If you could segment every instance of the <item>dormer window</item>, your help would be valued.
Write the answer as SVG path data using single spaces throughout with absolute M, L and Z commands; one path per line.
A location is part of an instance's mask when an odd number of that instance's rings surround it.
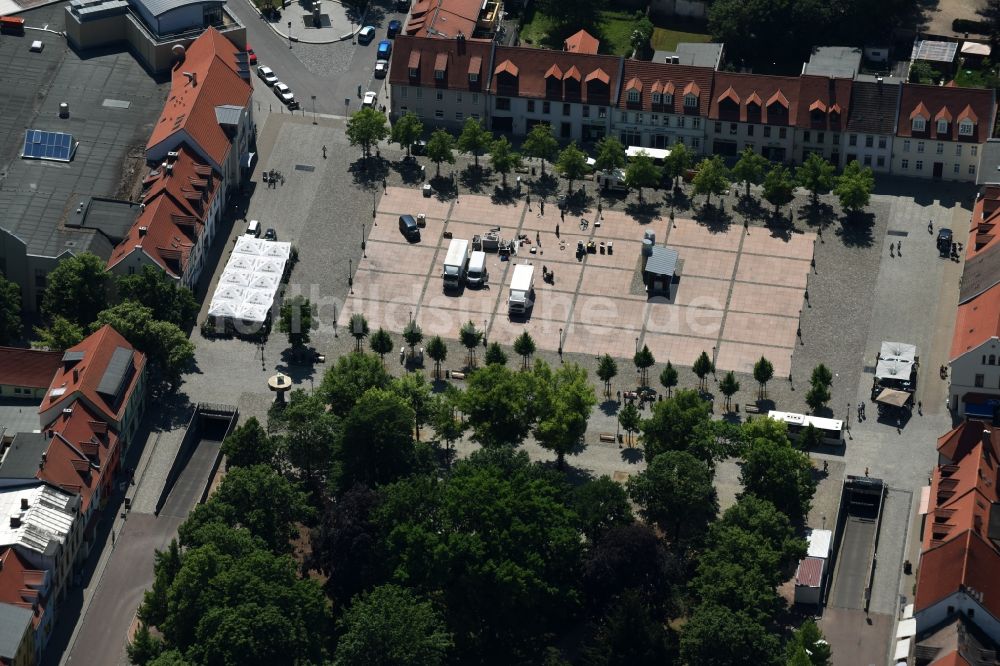
M 671 106 L 674 104 L 673 95 L 668 93 L 664 93 L 662 97 L 662 102 L 664 105 Z
M 926 120 L 920 116 L 913 118 L 912 123 L 912 131 L 917 132 L 922 132 L 926 130 Z
M 937 134 L 947 134 L 948 130 L 948 121 L 943 119 L 937 121 Z
M 684 106 L 687 108 L 696 108 L 698 105 L 698 99 L 696 95 L 692 94 L 687 94 L 684 98 Z
M 477 83 L 479 79 L 479 74 L 474 72 L 469 74 L 469 82 L 472 83 Z
M 418 76 L 418 69 L 415 67 L 412 67 L 408 68 L 408 76 L 411 78 L 417 78 Z
M 436 80 L 444 80 L 445 74 L 444 70 L 435 70 L 435 71 L 434 75 Z
M 662 97 L 661 93 L 657 92 L 653 92 L 651 96 L 652 100 L 652 103 L 658 105 L 662 103 Z
M 640 100 L 640 94 L 638 90 L 633 89 L 628 91 L 627 96 L 628 94 L 628 102 L 633 103 L 638 103 Z
M 972 122 L 967 120 L 964 120 L 959 123 L 959 135 L 964 136 L 973 136 L 974 126 Z

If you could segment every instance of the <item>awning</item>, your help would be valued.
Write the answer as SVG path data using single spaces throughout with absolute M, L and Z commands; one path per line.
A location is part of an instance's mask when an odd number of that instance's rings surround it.
M 964 409 L 965 415 L 982 418 L 992 418 L 1000 404 L 1000 400 L 996 397 L 986 396 L 976 393 L 968 393 L 963 397 Z
M 926 515 L 929 509 L 930 493 L 930 486 L 925 486 L 921 488 L 921 494 L 919 508 L 919 515 Z
M 908 638 L 916 635 L 916 619 L 914 618 L 902 619 L 897 626 L 896 637 L 898 639 Z
M 910 638 L 906 638 L 897 642 L 894 655 L 894 659 L 899 660 L 903 660 L 908 659 L 910 650 L 911 640 Z
M 893 389 L 883 389 L 876 399 L 876 402 L 897 407 L 904 407 L 911 398 L 911 394 L 906 392 Z

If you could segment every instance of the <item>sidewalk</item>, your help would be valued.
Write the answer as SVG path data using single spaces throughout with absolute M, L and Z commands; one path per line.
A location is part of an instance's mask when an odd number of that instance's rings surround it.
M 363 26 L 367 13 L 367 7 L 359 18 L 354 8 L 347 6 L 336 0 L 317 0 L 320 5 L 318 26 L 312 10 L 313 3 L 309 0 L 300 0 L 296 1 L 284 0 L 277 17 L 265 18 L 252 0 L 246 1 L 276 34 L 289 41 L 310 44 L 328 44 L 352 39 Z

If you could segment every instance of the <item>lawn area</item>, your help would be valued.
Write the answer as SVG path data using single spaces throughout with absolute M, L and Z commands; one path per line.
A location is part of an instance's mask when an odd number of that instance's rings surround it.
M 683 42 L 706 43 L 711 41 L 711 36 L 707 34 L 686 32 L 665 28 L 656 27 L 654 30 L 651 42 L 653 50 L 674 51 L 678 43 Z
M 627 11 L 601 11 L 596 27 L 587 28 L 601 41 L 600 51 L 604 53 L 627 56 L 631 54 L 630 38 L 636 22 L 635 13 Z M 562 40 L 555 36 L 556 26 L 552 18 L 541 12 L 531 9 L 521 29 L 520 36 L 522 43 L 529 45 L 557 49 L 562 49 Z M 707 41 L 707 35 L 702 41 Z
M 962 68 L 957 71 L 954 79 L 957 86 L 961 87 L 984 88 L 994 87 L 997 83 L 997 76 L 992 69 L 968 69 Z

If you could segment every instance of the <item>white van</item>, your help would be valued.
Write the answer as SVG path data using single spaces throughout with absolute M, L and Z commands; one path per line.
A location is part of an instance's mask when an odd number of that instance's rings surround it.
M 443 266 L 443 284 L 445 289 L 459 289 L 465 278 L 465 273 L 468 262 L 468 251 L 469 241 L 465 239 L 452 239 Z
M 482 251 L 474 251 L 471 255 L 468 266 L 467 273 L 467 285 L 474 287 L 480 287 L 486 285 L 488 281 L 488 273 L 486 267 L 486 253 Z
M 510 315 L 525 315 L 532 306 L 534 301 L 533 274 L 534 267 L 530 264 L 521 264 L 514 266 L 510 287 L 510 292 L 508 302 Z
M 250 235 L 254 237 L 259 237 L 261 233 L 261 226 L 258 220 L 250 220 L 247 226 L 245 234 Z

